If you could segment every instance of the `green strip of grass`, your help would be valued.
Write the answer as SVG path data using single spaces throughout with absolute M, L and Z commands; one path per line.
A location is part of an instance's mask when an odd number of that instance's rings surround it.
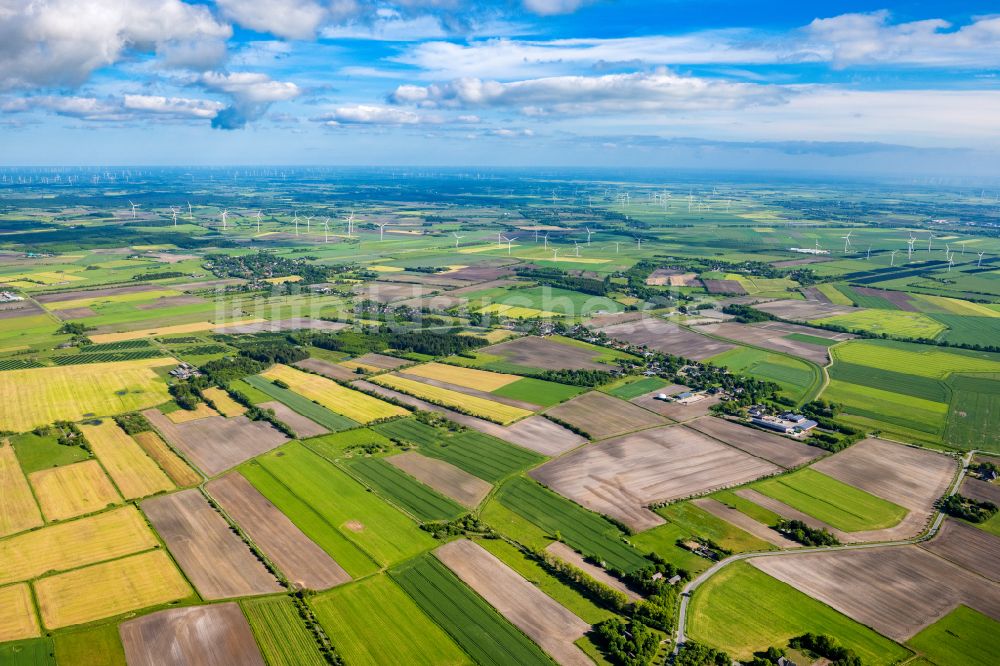
M 54 638 L 56 660 L 59 665 L 68 664 L 75 666 L 125 666 L 126 661 L 117 626 L 112 623 L 56 634 Z
M 491 392 L 495 395 L 523 401 L 544 407 L 548 407 L 565 401 L 581 393 L 587 389 L 583 387 L 570 386 L 553 382 L 532 378 L 522 378 Z
M 1000 623 L 985 615 L 965 606 L 959 606 L 949 614 L 922 630 L 908 641 L 908 645 L 922 653 L 929 662 L 941 666 L 971 666 L 994 663 L 1000 651 Z
M 246 377 L 244 381 L 257 390 L 284 404 L 292 410 L 332 431 L 340 431 L 358 427 L 360 424 L 345 416 L 336 413 L 292 391 L 279 387 L 267 379 L 257 376 Z
M 379 494 L 391 500 L 422 521 L 448 521 L 466 513 L 466 509 L 454 501 L 442 495 L 380 458 L 353 458 L 344 461 L 348 469 Z
M 657 377 L 647 377 L 636 381 L 622 385 L 607 391 L 611 395 L 627 400 L 630 400 L 668 385 L 666 381 Z
M 786 339 L 825 347 L 829 347 L 837 343 L 838 341 L 823 337 L 797 333 L 795 333 L 784 336 Z
M 0 644 L 0 664 L 7 666 L 55 666 L 56 663 L 52 638 L 37 638 Z
M 249 622 L 265 660 L 269 666 L 325 666 L 327 662 L 320 653 L 315 639 L 304 625 L 292 600 L 287 597 L 273 597 L 269 598 L 249 599 L 240 601 L 240 605 Z

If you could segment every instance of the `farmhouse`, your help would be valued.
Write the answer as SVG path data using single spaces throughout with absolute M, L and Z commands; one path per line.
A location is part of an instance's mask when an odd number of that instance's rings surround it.
M 780 417 L 768 415 L 758 411 L 750 416 L 750 420 L 754 425 L 786 434 L 791 434 L 796 435 L 807 432 L 817 426 L 817 422 L 806 418 L 801 415 L 789 413 L 782 414 Z

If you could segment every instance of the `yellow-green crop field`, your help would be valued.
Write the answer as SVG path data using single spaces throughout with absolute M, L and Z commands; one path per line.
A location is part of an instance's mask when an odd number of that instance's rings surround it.
M 40 579 L 34 586 L 43 622 L 49 629 L 83 623 L 185 598 L 192 594 L 191 588 L 163 550 L 156 550 Z
M 314 375 L 283 365 L 278 364 L 261 374 L 265 378 L 285 382 L 292 391 L 318 403 L 330 410 L 364 424 L 380 419 L 408 415 L 408 411 L 402 408 L 342 386 L 324 377 Z
M 837 325 L 850 329 L 881 333 L 901 337 L 927 339 L 933 340 L 945 330 L 946 326 L 923 313 L 883 309 L 863 309 L 856 312 L 816 320 L 812 323 Z
M 395 375 L 382 375 L 372 379 L 375 383 L 448 407 L 453 407 L 476 416 L 505 425 L 531 415 L 530 411 L 478 397 L 426 384 Z
M 30 592 L 29 585 L 21 583 L 0 588 L 0 609 L 4 609 L 0 616 L 0 642 L 24 639 L 39 636 L 40 631 Z
M 164 297 L 180 295 L 182 293 L 175 290 L 164 289 L 89 297 L 65 301 L 60 301 L 49 304 L 49 309 L 56 309 L 60 310 L 85 307 L 101 303 L 124 303 L 149 301 Z
M 137 508 L 128 506 L 92 516 L 54 525 L 11 537 L 0 542 L 0 585 L 28 580 L 50 572 L 67 570 L 153 548 L 158 542 Z
M 85 424 L 80 426 L 91 447 L 126 499 L 136 499 L 174 488 L 174 485 L 167 476 L 133 439 L 112 420 L 106 420 L 98 425 Z
M 0 373 L 0 429 L 21 432 L 59 420 L 77 421 L 89 416 L 112 415 L 144 408 L 165 402 L 169 399 L 165 382 L 155 373 L 154 368 L 176 365 L 176 361 L 170 357 L 129 361 L 5 371 Z
M 161 467 L 178 487 L 184 487 L 194 485 L 201 481 L 201 476 L 192 470 L 190 466 L 163 442 L 157 433 L 150 431 L 135 434 L 133 437 L 143 450 L 148 455 Z
M 246 412 L 246 408 L 232 399 L 229 394 L 225 390 L 215 387 L 211 387 L 202 391 L 203 396 L 212 402 L 216 409 L 225 417 L 233 417 L 241 415 Z
M 0 499 L 0 537 L 42 525 L 42 518 L 27 481 L 19 465 L 12 445 L 6 440 L 0 440 Z
M 944 378 L 953 373 L 971 373 L 1000 372 L 1000 354 L 947 349 L 929 346 L 878 340 L 855 340 L 832 348 L 832 352 L 836 360 L 902 373 L 935 378 Z
M 30 475 L 30 481 L 46 519 L 50 521 L 63 520 L 99 511 L 112 504 L 120 504 L 122 499 L 97 461 L 89 460 L 35 472 Z
M 494 391 L 522 378 L 516 375 L 491 372 L 469 368 L 433 362 L 409 368 L 402 372 L 408 375 L 413 375 L 449 383 L 454 385 L 481 390 L 487 392 Z

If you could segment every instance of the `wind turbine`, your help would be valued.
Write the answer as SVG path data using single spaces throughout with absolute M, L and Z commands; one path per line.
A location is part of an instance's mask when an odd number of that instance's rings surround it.
M 615 242 L 616 248 L 616 255 L 619 254 L 620 242 Z
M 329 222 L 330 218 L 327 216 L 324 220 L 324 238 L 325 238 L 324 242 L 327 243 L 329 242 Z
M 189 211 L 189 219 L 194 219 L 193 216 L 193 212 L 192 207 L 190 202 L 188 200 L 187 204 Z
M 866 260 L 870 260 L 870 258 L 871 246 L 869 246 L 867 250 L 866 256 Z
M 928 244 L 928 254 L 931 250 L 932 244 L 932 241 L 935 237 L 932 231 L 929 233 Z
M 575 252 L 575 256 L 578 257 L 580 256 L 579 251 L 579 244 L 578 242 L 574 240 Z
M 307 231 L 308 235 L 311 231 L 311 219 L 313 219 L 313 216 L 308 216 L 306 217 Z
M 226 230 L 227 228 L 228 209 L 224 209 L 220 215 L 222 219 L 223 230 Z
M 850 245 L 850 236 L 851 236 L 853 232 L 849 231 L 846 236 L 840 237 L 845 240 L 844 252 L 845 254 L 848 252 Z
M 176 227 L 177 225 L 177 218 L 179 210 L 175 207 L 171 207 L 172 216 L 173 222 L 173 226 Z
M 257 225 L 257 231 L 259 234 L 260 230 L 261 220 L 262 215 L 260 210 L 258 210 L 255 217 L 256 217 Z
M 543 250 L 547 250 L 547 245 L 549 234 L 545 233 L 543 237 L 544 244 L 543 249 Z
M 378 226 L 380 230 L 380 241 L 384 241 L 384 228 L 389 224 L 387 223 L 383 223 L 376 226 Z
M 347 220 L 348 229 L 347 232 L 348 237 L 352 237 L 351 236 L 353 232 L 353 227 L 355 216 L 353 210 L 352 210 Z
M 457 234 L 457 232 L 453 232 L 453 236 L 455 237 L 455 247 L 457 248 L 459 244 L 459 240 L 464 237 Z
M 916 238 L 911 234 L 910 238 L 907 240 L 908 246 L 908 261 L 910 261 L 912 257 L 913 250 L 913 246 L 916 240 Z
M 554 248 L 553 251 L 553 261 L 558 261 L 558 252 L 559 252 L 558 248 Z
M 295 235 L 297 236 L 299 235 L 298 224 L 298 220 L 297 211 L 294 211 L 294 218 L 293 220 L 295 228 Z
M 637 246 L 637 250 L 641 250 L 641 244 L 642 240 L 641 237 L 636 237 Z
M 894 266 L 894 258 L 897 253 L 900 250 L 893 250 L 891 253 L 891 258 L 890 267 Z
M 503 235 L 502 237 L 502 232 L 498 232 L 498 248 L 502 247 L 502 241 Z
M 979 258 L 977 263 L 977 267 L 978 269 L 981 265 L 982 260 L 985 253 L 985 251 L 982 251 L 978 253 Z
M 591 237 L 593 233 L 589 228 L 590 227 L 585 227 L 587 235 L 587 246 L 590 246 L 591 238 Z
M 505 239 L 507 243 L 508 255 L 510 255 L 511 253 L 512 242 L 518 237 L 510 237 L 512 238 L 507 238 Z
M 136 209 L 138 208 L 138 204 L 134 203 L 130 200 L 129 201 L 130 206 L 131 204 L 132 210 L 132 219 L 136 219 Z

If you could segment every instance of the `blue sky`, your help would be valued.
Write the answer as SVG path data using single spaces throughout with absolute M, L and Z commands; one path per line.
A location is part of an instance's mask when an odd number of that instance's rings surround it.
M 719 168 L 868 173 L 966 173 L 999 176 L 1000 121 L 1000 15 L 986 3 L 908 2 L 904 4 L 852 2 L 767 3 L 612 0 L 386 0 L 0 0 L 0 162 L 7 164 L 159 164 L 558 165 Z

